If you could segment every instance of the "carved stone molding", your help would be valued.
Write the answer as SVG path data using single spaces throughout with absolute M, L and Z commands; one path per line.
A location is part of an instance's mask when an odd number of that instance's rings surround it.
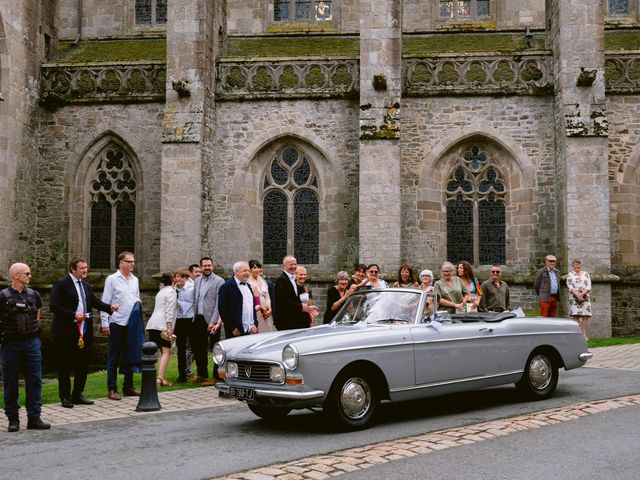
M 359 61 L 352 59 L 322 59 L 292 60 L 284 60 L 254 61 L 222 60 L 218 63 L 216 93 L 218 98 L 229 100 L 287 98 L 317 98 L 348 97 L 357 94 L 359 87 Z
M 605 86 L 607 93 L 640 93 L 640 54 L 636 53 L 630 54 L 607 54 L 605 58 Z
M 41 77 L 41 103 L 54 106 L 58 104 L 92 102 L 143 101 L 161 101 L 165 99 L 166 81 L 165 63 L 121 64 L 112 64 L 67 64 L 43 65 Z
M 503 94 L 550 94 L 553 90 L 551 55 L 505 56 L 476 56 L 459 56 L 427 58 L 408 58 L 404 60 L 404 91 L 407 96 L 439 96 L 449 94 L 480 95 Z

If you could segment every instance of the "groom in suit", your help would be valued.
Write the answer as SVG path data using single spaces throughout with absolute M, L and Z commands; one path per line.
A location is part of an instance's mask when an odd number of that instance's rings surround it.
M 94 308 L 108 313 L 119 310 L 117 305 L 109 305 L 103 302 L 95 296 L 89 284 L 85 281 L 88 271 L 88 266 L 86 260 L 79 258 L 73 258 L 69 263 L 69 273 L 56 281 L 51 290 L 50 303 L 50 308 L 54 315 L 52 329 L 57 349 L 58 366 L 59 394 L 63 408 L 72 408 L 74 404 L 89 405 L 94 403 L 83 396 L 91 354 L 93 339 L 93 329 L 92 312 Z M 70 375 L 71 370 L 75 371 L 73 391 L 71 389 Z
M 253 292 L 248 282 L 251 272 L 247 262 L 241 261 L 233 264 L 234 276 L 223 284 L 219 289 L 218 306 L 220 316 L 224 324 L 226 338 L 257 333 L 257 328 L 258 324 Z
M 309 315 L 316 316 L 318 312 L 317 307 L 303 304 L 300 299 L 295 274 L 297 266 L 297 261 L 295 257 L 291 256 L 286 256 L 283 260 L 283 272 L 277 279 L 275 285 L 275 294 L 274 323 L 278 331 L 284 330 L 309 327 Z

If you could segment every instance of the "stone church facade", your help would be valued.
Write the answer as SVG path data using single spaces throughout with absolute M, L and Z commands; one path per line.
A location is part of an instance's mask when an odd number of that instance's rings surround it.
M 152 274 L 211 256 L 226 275 L 237 259 L 259 258 L 274 275 L 284 254 L 295 254 L 308 269 L 320 293 L 339 270 L 350 270 L 355 262 L 378 262 L 389 279 L 402 263 L 437 271 L 444 260 L 469 259 L 484 280 L 492 263 L 501 263 L 518 305 L 534 307 L 533 277 L 548 252 L 557 255 L 562 273 L 569 272 L 571 259 L 579 257 L 594 282 L 592 336 L 640 335 L 640 0 L 213 0 L 0 0 L 0 256 L 0 271 L 19 259 L 30 263 L 43 289 L 63 272 L 69 255 L 86 255 L 96 280 L 114 270 L 117 251 L 134 250 L 143 282 L 153 288 Z

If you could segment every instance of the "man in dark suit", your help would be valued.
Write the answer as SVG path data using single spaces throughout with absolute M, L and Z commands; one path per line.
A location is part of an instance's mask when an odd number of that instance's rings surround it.
M 219 314 L 224 324 L 226 338 L 257 333 L 257 328 L 258 324 L 253 292 L 250 285 L 247 282 L 250 277 L 251 273 L 248 263 L 241 261 L 234 264 L 233 268 L 234 272 L 234 276 L 223 284 L 219 289 L 218 300 L 218 304 Z
M 275 293 L 274 324 L 278 330 L 284 330 L 309 327 L 309 315 L 314 317 L 318 315 L 317 307 L 304 304 L 300 300 L 296 282 L 296 278 L 295 274 L 297 266 L 297 261 L 295 257 L 291 256 L 286 256 L 283 260 L 283 272 L 276 281 L 275 288 Z
M 95 403 L 83 397 L 83 391 L 86 381 L 88 367 L 91 357 L 93 334 L 92 312 L 94 308 L 108 313 L 119 310 L 117 305 L 109 305 L 103 302 L 94 295 L 90 286 L 85 280 L 88 272 L 88 266 L 86 260 L 79 258 L 73 258 L 69 263 L 69 273 L 56 281 L 52 287 L 50 301 L 50 308 L 54 315 L 52 329 L 57 349 L 59 392 L 60 399 L 63 407 L 72 408 L 74 404 L 89 405 Z M 72 393 L 71 389 L 70 374 L 71 370 L 76 371 Z

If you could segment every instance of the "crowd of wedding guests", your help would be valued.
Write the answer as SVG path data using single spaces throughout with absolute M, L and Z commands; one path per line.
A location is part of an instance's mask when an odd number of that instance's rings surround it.
M 282 273 L 274 282 L 264 277 L 262 265 L 258 260 L 240 261 L 233 264 L 233 276 L 226 281 L 214 273 L 214 260 L 206 256 L 190 266 L 163 273 L 160 278 L 161 287 L 156 296 L 153 313 L 144 326 L 138 280 L 134 273 L 136 259 L 132 252 L 121 252 L 118 257 L 118 269 L 106 279 L 101 300 L 95 296 L 86 280 L 88 265 L 85 259 L 75 258 L 70 261 L 68 272 L 53 285 L 49 307 L 54 314 L 52 332 L 56 341 L 60 400 L 63 408 L 93 404 L 83 394 L 93 341 L 93 310 L 99 310 L 102 335 L 108 336 L 107 383 L 108 398 L 112 400 L 141 395 L 133 386 L 133 373 L 139 370 L 145 329 L 149 340 L 157 344 L 160 351 L 157 382 L 160 387 L 173 385 L 166 375 L 171 352 L 177 350 L 178 376 L 175 381 L 214 384 L 217 378 L 217 366 L 209 367 L 209 350 L 222 338 L 282 330 L 312 327 L 320 323 L 330 323 L 347 299 L 360 289 L 402 287 L 437 293 L 438 309 L 452 313 L 473 312 L 503 312 L 511 309 L 509 287 L 501 278 L 501 265 L 491 265 L 489 279 L 480 284 L 469 261 L 443 262 L 437 281 L 430 269 L 422 269 L 417 277 L 413 268 L 405 263 L 397 270 L 397 278 L 391 285 L 380 277 L 381 271 L 379 264 L 356 264 L 352 274 L 342 270 L 336 274 L 335 284 L 328 289 L 322 319 L 307 282 L 308 271 L 292 256 L 286 256 L 282 263 Z M 41 400 L 41 362 L 38 323 L 43 302 L 37 292 L 29 287 L 31 272 L 28 265 L 16 262 L 10 269 L 11 285 L 0 292 L 0 353 L 5 386 L 4 393 L 5 412 L 9 420 L 9 431 L 18 431 L 18 370 L 24 366 L 28 428 L 47 429 L 50 425 L 40 420 Z M 591 311 L 591 279 L 579 260 L 574 259 L 566 283 L 569 300 L 569 315 L 578 323 L 586 338 Z M 542 268 L 537 271 L 534 286 L 542 316 L 552 317 L 557 315 L 561 279 L 554 255 L 548 255 Z M 124 375 L 122 389 L 118 390 L 118 372 Z M 191 371 L 192 358 L 196 365 L 196 374 Z M 75 373 L 73 388 L 70 379 L 71 371 Z

